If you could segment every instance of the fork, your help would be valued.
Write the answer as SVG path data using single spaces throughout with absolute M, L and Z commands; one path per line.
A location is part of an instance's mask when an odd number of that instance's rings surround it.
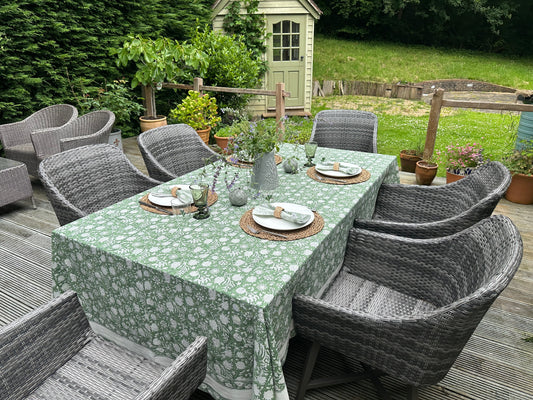
M 257 229 L 250 225 L 247 225 L 248 229 L 254 234 L 265 233 L 280 237 L 287 239 L 289 238 L 285 235 L 270 231 L 263 229 Z

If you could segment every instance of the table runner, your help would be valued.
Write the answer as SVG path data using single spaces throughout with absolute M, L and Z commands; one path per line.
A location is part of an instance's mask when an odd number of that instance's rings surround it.
M 246 234 L 239 227 L 239 219 L 247 209 L 265 200 L 257 198 L 241 208 L 230 206 L 226 191 L 220 191 L 219 200 L 211 209 L 211 217 L 202 221 L 180 216 L 172 217 L 145 212 L 136 204 L 145 192 L 55 230 L 52 236 L 54 294 L 70 289 L 77 291 L 90 320 L 160 355 L 173 358 L 199 335 L 209 337 L 208 376 L 200 388 L 218 399 L 288 399 L 282 366 L 291 334 L 291 303 L 294 292 L 317 295 L 342 263 L 348 232 L 355 218 L 369 218 L 372 214 L 376 195 L 381 182 L 398 182 L 396 158 L 392 156 L 319 148 L 316 156 L 358 164 L 371 172 L 371 178 L 362 184 L 333 186 L 309 179 L 304 171 L 294 175 L 285 173 L 278 167 L 280 188 L 272 194 L 273 201 L 294 202 L 315 209 L 324 217 L 325 228 L 314 236 L 289 242 L 265 241 Z M 280 152 L 284 157 L 296 154 L 305 161 L 303 148 L 284 145 Z M 180 183 L 190 183 L 198 175 L 198 171 L 163 184 L 168 187 Z

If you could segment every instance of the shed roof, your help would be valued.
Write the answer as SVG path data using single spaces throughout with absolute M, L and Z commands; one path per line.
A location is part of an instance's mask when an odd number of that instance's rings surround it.
M 318 19 L 322 12 L 318 6 L 317 6 L 313 0 L 296 0 L 306 9 L 317 19 Z M 231 0 L 217 0 L 213 3 L 212 8 L 214 11 L 218 10 L 217 15 L 219 11 L 225 8 Z

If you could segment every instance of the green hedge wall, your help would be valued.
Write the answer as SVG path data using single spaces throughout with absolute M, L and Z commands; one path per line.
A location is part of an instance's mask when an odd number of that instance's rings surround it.
M 76 104 L 70 82 L 82 78 L 98 86 L 120 78 L 129 72 L 117 69 L 114 56 L 109 55 L 110 48 L 119 46 L 128 33 L 138 33 L 152 37 L 161 35 L 180 40 L 186 39 L 193 31 L 197 23 L 204 24 L 208 21 L 210 13 L 208 1 L 191 0 L 93 0 L 86 2 L 67 0 L 19 0 L 0 5 L 0 124 L 19 120 L 44 106 L 60 103 Z

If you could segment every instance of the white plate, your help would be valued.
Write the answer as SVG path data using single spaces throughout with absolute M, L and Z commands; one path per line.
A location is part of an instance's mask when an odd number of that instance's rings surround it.
M 357 165 L 348 163 L 341 163 L 345 166 L 350 167 L 355 167 L 357 171 L 353 174 L 347 174 L 339 171 L 329 170 L 325 170 L 318 167 L 315 167 L 316 171 L 317 171 L 321 174 L 326 176 L 339 178 L 346 177 L 350 177 L 359 175 L 362 171 L 361 167 Z
M 153 203 L 157 205 L 171 207 L 171 201 L 174 199 L 178 199 L 171 195 L 171 189 L 175 187 L 179 187 L 181 191 L 182 190 L 185 190 L 190 193 L 190 190 L 188 185 L 177 185 L 170 187 L 165 190 L 166 194 L 168 189 L 168 197 L 158 197 L 154 196 L 150 193 L 148 196 L 148 200 Z M 192 204 L 192 200 L 191 202 L 183 203 L 184 204 Z M 162 193 L 157 191 L 156 191 L 156 193 Z
M 310 215 L 311 218 L 304 224 L 297 224 L 283 219 L 277 218 L 273 216 L 260 216 L 254 214 L 255 208 L 252 214 L 252 216 L 255 222 L 265 228 L 283 231 L 293 230 L 308 226 L 313 222 L 314 218 L 314 213 L 308 208 L 304 206 L 296 204 L 290 203 L 271 203 L 275 206 L 283 207 L 285 211 L 292 212 L 297 212 Z

